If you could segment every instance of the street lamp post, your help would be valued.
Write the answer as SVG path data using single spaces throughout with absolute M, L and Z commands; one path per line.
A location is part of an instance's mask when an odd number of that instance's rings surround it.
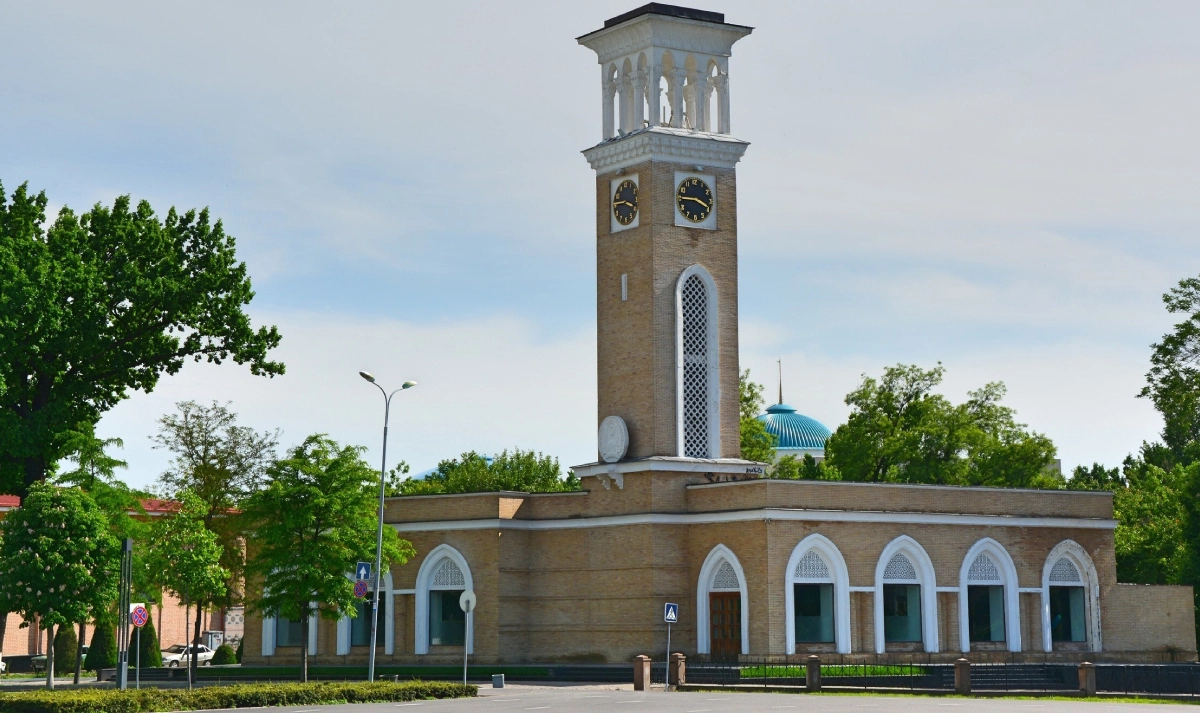
M 377 639 L 378 616 L 381 584 L 382 550 L 383 528 L 386 487 L 386 457 L 388 426 L 391 399 L 398 392 L 415 386 L 417 382 L 407 381 L 398 389 L 389 394 L 376 382 L 374 376 L 368 372 L 358 372 L 362 378 L 379 388 L 385 399 L 385 411 L 378 511 L 377 543 L 374 576 L 374 592 L 372 610 L 369 656 L 368 681 L 374 681 Z

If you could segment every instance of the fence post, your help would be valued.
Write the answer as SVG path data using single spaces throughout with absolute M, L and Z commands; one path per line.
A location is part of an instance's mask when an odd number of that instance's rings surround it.
M 634 691 L 646 691 L 649 686 L 651 678 L 651 661 L 650 657 L 644 655 L 634 656 Z
M 821 689 L 821 679 L 820 658 L 816 655 L 811 655 L 807 658 L 806 665 L 806 690 L 810 692 L 819 692 Z
M 971 695 L 971 684 L 970 663 L 968 659 L 964 658 L 960 658 L 955 661 L 954 667 L 955 675 L 955 692 L 961 695 Z
M 1096 694 L 1096 676 L 1095 665 L 1090 662 L 1083 662 L 1078 666 L 1079 688 L 1080 692 L 1087 697 L 1094 697 Z
M 686 659 L 684 654 L 680 653 L 675 653 L 670 655 L 670 660 L 668 666 L 668 686 L 678 686 L 686 683 Z

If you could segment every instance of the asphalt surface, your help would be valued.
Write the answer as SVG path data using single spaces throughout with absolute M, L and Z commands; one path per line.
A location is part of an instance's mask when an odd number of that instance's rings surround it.
M 886 713 L 891 710 L 912 713 L 995 713 L 1012 710 L 1022 713 L 1087 713 L 1105 711 L 1132 713 L 1151 710 L 1165 713 L 1161 704 L 1048 700 L 1019 700 L 999 698 L 977 699 L 935 697 L 884 697 L 758 693 L 644 692 L 613 690 L 616 686 L 532 686 L 511 684 L 502 690 L 481 685 L 479 698 L 403 703 L 279 707 L 268 710 L 281 713 L 521 713 L 642 713 L 650 711 L 669 713 L 722 713 L 726 711 L 741 713 Z

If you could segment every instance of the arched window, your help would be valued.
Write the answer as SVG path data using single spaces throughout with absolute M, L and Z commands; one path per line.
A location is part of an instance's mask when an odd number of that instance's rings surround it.
M 888 644 L 921 643 L 925 652 L 934 653 L 939 652 L 936 588 L 936 581 L 931 561 L 924 549 L 911 537 L 901 536 L 892 541 L 884 550 L 877 564 L 874 602 L 876 651 L 884 654 Z
M 264 616 L 262 620 L 262 627 L 261 648 L 263 656 L 271 656 L 275 655 L 277 647 L 299 647 L 302 641 L 303 633 L 302 621 L 291 621 L 283 618 L 271 616 Z M 308 651 L 310 655 L 317 653 L 318 629 L 319 616 L 316 611 L 318 603 L 311 601 L 312 613 L 309 618 L 308 635 Z
M 443 543 L 429 552 L 418 571 L 416 585 L 415 630 L 415 653 L 428 655 L 430 646 L 451 645 L 465 645 L 467 653 L 473 653 L 473 614 L 464 614 L 459 606 L 459 598 L 463 591 L 474 591 L 470 570 L 464 557 L 452 547 Z
M 710 654 L 715 658 L 735 657 L 739 654 L 749 654 L 749 623 L 747 585 L 744 572 L 736 556 L 725 545 L 717 545 L 710 552 L 701 568 L 697 586 L 697 653 Z
M 1070 539 L 1055 545 L 1044 564 L 1042 580 L 1042 622 L 1044 651 L 1051 652 L 1059 643 L 1065 648 L 1086 643 L 1086 649 L 1098 652 L 1102 650 L 1099 600 L 1099 584 L 1095 567 L 1089 555 L 1079 544 Z
M 849 581 L 846 564 L 838 548 L 827 538 L 817 533 L 803 539 L 794 549 L 788 561 L 785 582 L 786 653 L 791 656 L 806 644 L 834 643 L 838 653 L 851 653 Z
M 701 265 L 694 265 L 683 271 L 677 283 L 676 293 L 677 351 L 677 411 L 678 451 L 681 456 L 695 458 L 720 458 L 719 378 L 717 300 L 716 286 L 710 274 Z
M 356 603 L 356 617 L 343 616 L 338 619 L 336 634 L 337 655 L 349 655 L 353 647 L 369 645 L 371 624 L 370 617 L 374 600 L 374 590 L 369 590 L 367 596 Z M 385 571 L 381 579 L 380 609 L 376 640 L 384 646 L 384 655 L 392 655 L 394 651 L 394 595 L 391 571 Z M 347 578 L 353 580 L 353 573 L 347 573 Z
M 971 651 L 971 642 L 1006 642 L 1008 651 L 1017 652 L 1022 651 L 1018 582 L 1014 563 L 1004 547 L 990 537 L 977 542 L 968 552 L 960 569 L 959 608 L 960 647 L 963 652 Z

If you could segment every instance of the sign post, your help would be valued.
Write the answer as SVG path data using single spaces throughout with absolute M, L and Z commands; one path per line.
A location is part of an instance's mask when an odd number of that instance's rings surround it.
M 119 616 L 117 636 L 118 650 L 117 673 L 117 687 L 121 690 L 127 690 L 128 657 L 129 635 L 130 592 L 132 577 L 132 559 L 133 539 L 126 538 L 123 542 L 120 577 L 119 604 Z
M 130 616 L 130 621 L 136 628 L 136 642 L 135 649 L 137 657 L 135 680 L 135 688 L 140 690 L 140 635 L 142 628 L 147 622 L 149 618 L 149 614 L 144 605 L 139 603 L 133 606 Z
M 476 596 L 473 591 L 468 590 L 463 592 L 460 596 L 459 604 L 465 615 L 464 628 L 464 657 L 463 684 L 466 685 L 467 681 L 468 659 L 468 645 L 470 641 L 467 636 L 468 623 L 476 604 Z
M 667 625 L 667 646 L 665 663 L 664 690 L 669 690 L 670 662 L 670 650 L 671 624 L 678 623 L 679 617 L 679 606 L 675 603 L 665 603 L 664 610 L 664 620 Z

